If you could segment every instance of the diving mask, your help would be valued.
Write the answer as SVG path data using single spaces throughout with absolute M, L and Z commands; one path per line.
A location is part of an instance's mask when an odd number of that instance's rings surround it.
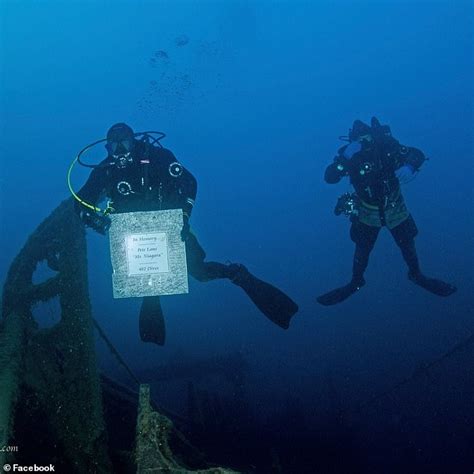
M 120 168 L 124 168 L 133 162 L 133 158 L 131 153 L 133 146 L 133 141 L 128 139 L 120 141 L 111 141 L 107 143 L 106 147 L 116 166 Z

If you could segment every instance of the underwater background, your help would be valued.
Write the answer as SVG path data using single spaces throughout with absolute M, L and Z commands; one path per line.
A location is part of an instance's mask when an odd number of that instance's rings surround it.
M 4 281 L 12 260 L 32 232 L 68 194 L 65 171 L 82 147 L 105 136 L 107 129 L 116 122 L 126 122 L 136 130 L 161 130 L 168 135 L 162 142 L 198 179 L 198 194 L 191 224 L 210 260 L 241 262 L 254 274 L 278 286 L 298 302 L 300 309 L 287 332 L 271 324 L 239 289 L 225 280 L 200 283 L 190 279 L 190 294 L 162 298 L 167 327 L 167 343 L 162 348 L 140 342 L 138 330 L 139 299 L 113 300 L 108 239 L 88 231 L 89 281 L 93 313 L 128 364 L 144 382 L 151 382 L 155 401 L 170 410 L 185 416 L 190 383 L 209 399 L 219 400 L 228 421 L 225 431 L 208 429 L 202 448 L 221 464 L 259 472 L 473 472 L 474 408 L 473 343 L 456 346 L 471 337 L 474 328 L 473 95 L 473 4 L 470 0 L 366 1 L 11 1 L 0 2 L 0 189 L 0 281 Z M 350 280 L 353 250 L 347 219 L 332 214 L 337 197 L 350 188 L 347 180 L 330 187 L 322 177 L 355 118 L 368 122 L 375 114 L 401 143 L 420 148 L 429 158 L 416 178 L 402 189 L 418 228 L 417 247 L 423 271 L 458 285 L 458 292 L 443 300 L 410 283 L 399 250 L 386 230 L 381 232 L 366 273 L 367 286 L 347 301 L 331 309 L 317 304 L 315 297 Z M 100 339 L 96 340 L 102 370 L 117 381 L 134 386 Z M 41 326 L 54 325 L 57 309 L 51 301 L 34 314 Z M 73 182 L 77 190 L 88 176 L 88 170 L 75 168 Z M 184 373 L 173 378 L 173 366 Z

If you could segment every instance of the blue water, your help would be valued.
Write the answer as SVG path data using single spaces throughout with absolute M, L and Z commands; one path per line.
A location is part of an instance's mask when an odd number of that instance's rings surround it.
M 473 3 L 465 0 L 447 1 L 221 1 L 131 2 L 3 1 L 0 6 L 1 241 L 0 280 L 4 281 L 10 263 L 32 231 L 68 194 L 65 177 L 68 165 L 83 146 L 104 136 L 111 124 L 124 120 L 136 130 L 156 129 L 168 134 L 163 142 L 198 179 L 198 195 L 191 225 L 211 260 L 242 262 L 256 275 L 279 286 L 297 301 L 301 309 L 286 333 L 264 318 L 240 289 L 223 280 L 203 284 L 190 280 L 190 294 L 163 298 L 168 340 L 164 349 L 140 343 L 137 325 L 139 300 L 113 300 L 107 239 L 89 232 L 90 285 L 94 314 L 128 362 L 136 371 L 182 358 L 192 359 L 240 351 L 251 366 L 245 390 L 250 404 L 262 417 L 282 409 L 289 398 L 296 399 L 311 422 L 331 410 L 335 391 L 340 409 L 347 410 L 385 390 L 469 336 L 473 328 L 474 231 L 473 194 Z M 332 213 L 337 196 L 350 188 L 346 181 L 332 187 L 323 182 L 323 173 L 355 118 L 369 121 L 372 114 L 388 125 L 401 143 L 421 148 L 430 159 L 415 180 L 402 189 L 420 231 L 416 241 L 423 271 L 456 284 L 459 292 L 447 299 L 438 298 L 409 283 L 399 251 L 388 232 L 381 233 L 366 273 L 367 287 L 338 307 L 327 308 L 317 305 L 315 296 L 349 281 L 353 249 L 347 220 Z M 380 460 L 368 456 L 374 446 L 385 446 L 389 457 L 408 452 L 419 462 L 418 469 L 436 467 L 439 454 L 437 442 L 446 444 L 445 465 L 474 469 L 468 453 L 474 438 L 472 348 L 449 359 L 429 380 L 414 381 L 393 399 L 380 401 L 369 412 L 355 415 L 359 427 L 358 444 L 366 471 L 381 468 Z M 176 411 L 184 408 L 178 389 L 165 388 L 156 396 Z M 98 345 L 104 371 L 119 371 L 105 349 Z M 77 188 L 86 180 L 88 171 L 77 170 L 73 180 Z M 401 447 L 390 449 L 394 436 Z

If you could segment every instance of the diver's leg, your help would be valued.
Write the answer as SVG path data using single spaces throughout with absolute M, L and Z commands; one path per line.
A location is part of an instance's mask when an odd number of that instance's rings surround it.
M 351 283 L 359 287 L 364 285 L 365 281 L 363 277 L 368 265 L 370 254 L 372 251 L 380 231 L 380 227 L 369 226 L 360 222 L 356 219 L 352 224 L 350 232 L 351 240 L 356 244 L 353 261 L 353 275 Z
M 415 244 L 415 238 L 418 233 L 417 227 L 411 215 L 406 220 L 391 230 L 392 235 L 400 250 L 409 270 L 408 276 L 411 281 L 427 290 L 439 296 L 448 296 L 456 291 L 456 287 L 443 281 L 427 277 L 421 272 Z
M 230 278 L 233 274 L 230 270 L 230 265 L 226 265 L 218 262 L 205 262 L 206 254 L 203 248 L 202 248 L 194 234 L 189 233 L 185 243 L 186 243 L 186 254 L 188 271 L 196 280 L 203 282 L 221 278 Z
M 143 297 L 139 318 L 139 329 L 141 340 L 145 342 L 150 342 L 159 345 L 164 345 L 166 336 L 164 319 L 159 296 Z
M 139 320 L 139 330 L 142 341 L 154 343 L 160 345 L 164 345 L 166 335 L 164 318 L 159 296 L 154 296 L 150 297 L 144 297 L 141 306 Z M 227 266 L 216 262 L 204 262 L 205 254 L 194 235 L 190 233 L 187 238 L 186 243 L 186 251 L 188 267 L 191 274 L 197 279 L 201 281 L 206 281 L 218 278 L 224 278 L 227 270 Z
M 415 245 L 415 238 L 418 233 L 417 227 L 411 215 L 397 226 L 390 230 L 393 238 L 400 249 L 403 257 L 408 267 L 410 275 L 416 275 L 421 273 Z
M 244 265 L 234 263 L 226 265 L 218 262 L 205 262 L 206 254 L 193 234 L 190 234 L 186 241 L 187 261 L 189 273 L 198 280 L 203 282 L 220 278 L 227 278 L 237 286 L 241 287 L 259 309 L 273 322 L 283 328 L 288 328 L 291 317 L 297 312 L 298 307 L 294 301 L 277 288 L 259 279 L 250 273 Z
M 379 227 L 368 226 L 355 219 L 352 223 L 350 232 L 351 240 L 356 244 L 353 261 L 353 273 L 351 281 L 346 285 L 331 291 L 318 297 L 317 300 L 320 304 L 328 306 L 342 302 L 353 294 L 365 285 L 364 273 L 368 265 L 369 257 L 377 239 L 380 229 Z

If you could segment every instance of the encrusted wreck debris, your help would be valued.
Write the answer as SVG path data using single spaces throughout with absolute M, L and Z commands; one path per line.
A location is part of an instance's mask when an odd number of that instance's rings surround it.
M 88 293 L 85 229 L 74 213 L 72 200 L 62 203 L 32 234 L 10 267 L 4 287 L 2 311 L 3 317 L 0 338 L 0 410 L 1 444 L 6 445 L 13 444 L 18 446 L 18 452 L 7 455 L 23 460 L 34 457 L 34 440 L 42 439 L 45 444 L 40 457 L 45 458 L 45 452 L 50 451 L 50 462 L 65 465 L 73 472 L 110 472 L 102 410 L 100 386 L 96 363 L 90 304 Z M 61 320 L 49 329 L 39 329 L 31 310 L 36 304 L 47 301 L 58 296 L 61 308 Z M 42 283 L 33 284 L 33 275 L 39 263 L 45 261 L 56 274 Z M 22 424 L 28 420 L 26 412 L 32 417 L 27 430 Z M 2 459 L 7 453 L 0 453 Z
M 4 287 L 2 305 L 2 319 L 0 329 L 0 446 L 17 446 L 17 450 L 0 450 L 0 465 L 16 462 L 26 464 L 54 464 L 57 472 L 67 472 L 73 474 L 114 472 L 104 417 L 102 391 L 96 360 L 92 318 L 88 289 L 86 240 L 84 227 L 74 212 L 72 198 L 63 202 L 32 234 L 10 267 Z M 171 450 L 168 437 L 177 433 L 171 421 L 150 407 L 148 386 L 141 386 L 136 439 L 136 465 L 130 472 L 148 473 L 157 472 L 181 473 L 190 472 L 222 473 L 233 472 L 221 468 L 189 470 L 186 462 Z M 33 317 L 33 309 L 37 304 L 59 297 L 61 313 L 59 321 L 51 327 L 41 329 Z M 37 266 L 45 262 L 54 275 L 35 285 L 33 279 Z
M 170 439 L 174 436 L 178 436 L 174 443 L 182 443 L 186 444 L 186 440 L 181 437 L 175 430 L 170 420 L 152 409 L 150 401 L 150 390 L 148 385 L 140 385 L 140 393 L 137 425 L 136 448 L 137 473 L 139 474 L 164 472 L 174 474 L 178 474 L 192 472 L 200 474 L 231 474 L 237 472 L 219 467 L 207 469 L 189 470 L 184 468 L 173 452 L 170 446 Z

